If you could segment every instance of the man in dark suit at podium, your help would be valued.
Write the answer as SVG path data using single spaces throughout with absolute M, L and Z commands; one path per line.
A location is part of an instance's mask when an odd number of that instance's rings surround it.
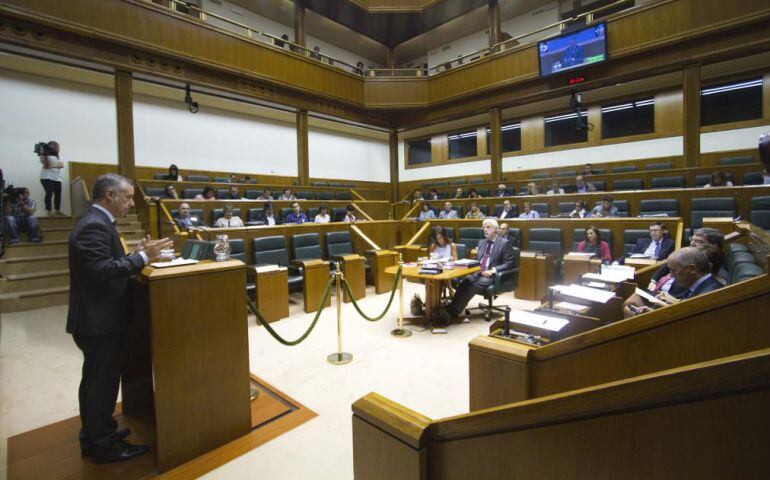
M 481 293 L 494 282 L 494 277 L 498 271 L 507 270 L 513 267 L 514 257 L 514 250 L 510 241 L 501 237 L 497 220 L 489 218 L 482 222 L 484 239 L 479 242 L 477 249 L 477 259 L 480 264 L 481 270 L 463 278 L 455 292 L 454 298 L 448 307 L 439 311 L 439 320 L 441 324 L 446 325 L 456 320 L 464 310 L 475 294 Z
M 82 424 L 79 440 L 83 456 L 91 456 L 96 464 L 132 459 L 147 452 L 148 447 L 127 444 L 124 440 L 130 433 L 129 429 L 117 430 L 117 424 L 113 417 L 120 380 L 123 337 L 132 312 L 132 301 L 129 289 L 129 276 L 139 273 L 148 262 L 158 257 L 162 249 L 174 247 L 168 239 L 150 241 L 148 237 L 141 241 L 133 253 L 126 256 L 116 226 L 116 218 L 123 218 L 133 206 L 134 188 L 127 179 L 117 174 L 105 174 L 95 180 L 92 195 L 94 204 L 78 222 L 69 237 L 70 297 L 66 329 L 84 355 L 81 383 L 79 389 L 80 416 Z

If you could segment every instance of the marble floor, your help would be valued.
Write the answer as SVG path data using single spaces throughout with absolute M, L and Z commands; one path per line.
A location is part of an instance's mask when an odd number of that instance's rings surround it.
M 312 334 L 298 346 L 285 348 L 249 318 L 250 370 L 316 412 L 319 416 L 209 473 L 205 479 L 353 479 L 351 403 L 368 393 L 374 391 L 432 418 L 439 418 L 468 412 L 468 342 L 476 336 L 487 333 L 489 324 L 479 317 L 466 324 L 452 325 L 444 335 L 432 335 L 429 330 L 414 333 L 411 338 L 399 339 L 391 336 L 398 310 L 396 301 L 384 319 L 375 323 L 367 322 L 348 304 L 343 305 L 343 350 L 354 354 L 353 363 L 343 366 L 331 366 L 325 356 L 336 351 L 336 306 L 325 310 Z M 6 478 L 7 437 L 77 415 L 77 389 L 82 358 L 70 336 L 65 333 L 66 306 L 3 315 L 0 323 L 0 478 Z M 306 329 L 313 316 L 302 312 L 301 296 L 292 299 L 291 317 L 272 324 L 281 335 L 293 340 Z M 371 287 L 360 305 L 368 315 L 379 313 L 387 302 L 389 294 L 375 295 Z M 506 294 L 496 302 L 522 309 L 535 307 L 536 303 L 513 299 L 513 294 Z M 424 293 L 421 285 L 405 283 L 405 312 L 413 293 Z

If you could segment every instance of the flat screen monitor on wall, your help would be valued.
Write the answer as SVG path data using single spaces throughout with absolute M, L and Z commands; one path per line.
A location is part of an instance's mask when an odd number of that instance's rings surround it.
M 538 43 L 540 75 L 547 76 L 562 72 L 605 61 L 607 57 L 606 38 L 606 22 L 597 24 L 556 37 Z

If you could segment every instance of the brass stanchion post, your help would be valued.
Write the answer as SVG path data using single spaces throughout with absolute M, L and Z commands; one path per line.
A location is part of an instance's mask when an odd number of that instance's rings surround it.
M 401 338 L 406 338 L 412 336 L 412 331 L 403 328 L 403 321 L 404 317 L 403 312 L 404 305 L 403 292 L 403 259 L 402 254 L 399 253 L 399 271 L 401 271 L 401 275 L 397 287 L 399 290 L 399 307 L 398 328 L 391 331 L 391 335 Z
M 341 316 L 342 300 L 342 289 L 341 285 L 342 277 L 342 273 L 339 267 L 339 262 L 334 262 L 335 270 L 335 280 L 337 303 L 337 333 L 338 347 L 337 352 L 327 356 L 327 362 L 334 365 L 343 365 L 351 362 L 353 358 L 352 354 L 344 352 L 342 352 Z

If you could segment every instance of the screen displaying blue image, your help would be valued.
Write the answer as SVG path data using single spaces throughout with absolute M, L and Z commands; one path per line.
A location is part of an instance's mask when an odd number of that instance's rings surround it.
M 546 76 L 592 64 L 606 60 L 606 23 L 602 23 L 585 28 L 551 39 L 539 42 L 539 60 L 541 76 Z

